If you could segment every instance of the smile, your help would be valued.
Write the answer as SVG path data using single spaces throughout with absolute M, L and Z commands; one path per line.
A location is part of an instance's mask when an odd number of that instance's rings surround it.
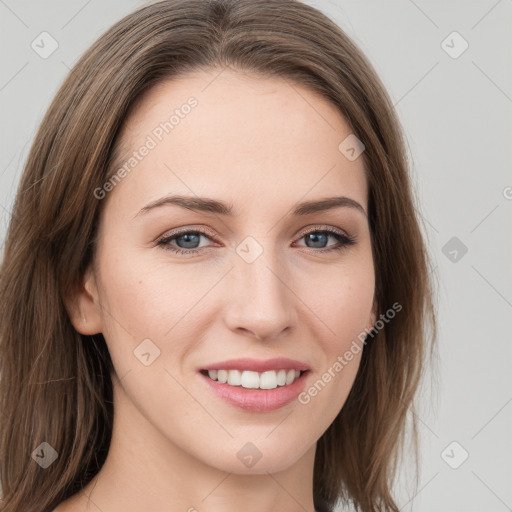
M 239 387 L 240 386 L 247 389 L 260 389 L 265 390 L 274 389 L 280 386 L 286 386 L 290 385 L 300 377 L 302 371 L 294 369 L 288 369 L 272 370 L 261 372 L 246 370 L 231 369 L 229 370 L 221 369 L 217 370 L 202 370 L 203 375 L 208 375 L 210 379 L 232 386 Z
M 302 392 L 311 373 L 311 367 L 308 363 L 282 357 L 266 360 L 247 358 L 234 359 L 216 362 L 198 369 L 202 382 L 206 387 L 207 393 L 211 393 L 229 405 L 247 412 L 268 412 L 277 410 L 295 401 L 298 395 Z

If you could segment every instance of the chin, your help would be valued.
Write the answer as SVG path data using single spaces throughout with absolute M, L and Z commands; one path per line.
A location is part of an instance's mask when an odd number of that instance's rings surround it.
M 276 473 L 287 470 L 304 457 L 312 446 L 304 446 L 301 442 L 288 439 L 288 445 L 284 446 L 277 438 L 274 442 L 259 435 L 254 437 L 255 441 L 243 441 L 235 440 L 232 447 L 218 448 L 218 451 L 206 460 L 203 459 L 205 463 L 222 471 L 240 475 L 264 475 L 268 473 Z

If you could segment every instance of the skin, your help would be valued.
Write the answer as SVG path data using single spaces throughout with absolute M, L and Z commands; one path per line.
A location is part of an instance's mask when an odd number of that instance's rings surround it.
M 194 72 L 152 88 L 128 119 L 120 138 L 127 157 L 142 145 L 151 131 L 192 96 L 199 102 L 105 198 L 94 261 L 84 277 L 84 287 L 71 308 L 74 327 L 83 334 L 103 333 L 116 370 L 113 375 L 115 419 L 111 447 L 104 467 L 84 490 L 60 505 L 56 511 L 221 511 L 313 510 L 313 470 L 316 442 L 342 409 L 359 368 L 360 352 L 307 405 L 295 401 L 273 412 L 247 412 L 224 402 L 209 390 L 198 371 L 202 366 L 237 357 L 264 359 L 283 356 L 305 362 L 310 366 L 306 389 L 326 372 L 362 331 L 374 325 L 374 273 L 369 226 L 365 213 L 346 206 L 295 218 L 289 213 L 297 203 L 342 195 L 359 202 L 366 213 L 368 190 L 362 157 L 350 162 L 337 147 L 352 131 L 337 109 L 315 92 L 280 78 L 269 78 L 227 69 Z M 188 210 L 172 204 L 136 215 L 147 204 L 170 193 L 219 199 L 233 205 L 233 217 Z M 207 230 L 197 254 L 176 254 L 156 244 L 156 240 L 180 227 Z M 325 252 L 341 244 L 331 234 L 315 245 L 303 232 L 314 227 L 319 231 L 329 227 L 355 238 L 356 244 Z M 147 337 L 160 349 L 160 355 L 147 367 L 133 354 L 136 347 Z M 264 252 L 250 264 L 235 251 L 248 235 L 258 241 Z M 263 454 L 251 469 L 242 464 L 236 453 L 249 441 Z M 183 238 L 175 238 L 169 245 L 186 248 Z

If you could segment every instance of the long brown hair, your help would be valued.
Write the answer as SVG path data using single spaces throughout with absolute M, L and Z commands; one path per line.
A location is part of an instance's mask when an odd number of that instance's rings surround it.
M 407 415 L 427 364 L 434 353 L 436 325 L 429 259 L 421 230 L 421 219 L 416 205 L 402 133 L 390 99 L 368 60 L 336 24 L 317 10 L 296 0 L 166 0 L 145 6 L 122 19 L 97 40 L 73 68 L 48 109 L 35 138 L 19 186 L 6 239 L 0 278 L 0 429 L 0 464 L 4 511 L 48 512 L 87 484 L 101 468 L 109 448 L 113 415 L 111 372 L 113 368 L 103 335 L 84 336 L 72 327 L 65 300 L 81 287 L 84 272 L 93 257 L 101 203 L 92 193 L 112 176 L 117 137 L 130 109 L 146 90 L 163 80 L 176 79 L 186 71 L 226 67 L 282 77 L 318 92 L 336 106 L 365 146 L 364 159 L 369 191 L 369 216 L 376 275 L 377 317 L 398 302 L 404 309 L 368 339 L 354 385 L 339 415 L 318 441 L 314 470 L 314 500 L 332 507 L 339 501 L 350 501 L 362 512 L 399 511 L 390 491 L 403 445 Z M 58 452 L 57 459 L 44 470 L 35 461 L 34 451 L 45 441 Z M 417 454 L 417 426 L 413 420 L 413 442 Z

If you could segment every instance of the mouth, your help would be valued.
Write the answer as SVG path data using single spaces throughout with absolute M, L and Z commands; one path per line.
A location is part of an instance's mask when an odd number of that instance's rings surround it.
M 201 370 L 200 373 L 219 383 L 235 387 L 241 387 L 247 389 L 271 390 L 280 387 L 290 386 L 304 374 L 310 370 L 287 369 L 271 370 L 261 372 L 236 369 L 214 369 L 212 370 Z
M 304 363 L 285 358 L 277 358 L 264 361 L 252 359 L 239 359 L 215 363 L 204 368 L 198 369 L 201 379 L 206 386 L 207 390 L 230 405 L 248 412 L 267 412 L 281 408 L 294 401 L 304 388 L 311 369 Z

